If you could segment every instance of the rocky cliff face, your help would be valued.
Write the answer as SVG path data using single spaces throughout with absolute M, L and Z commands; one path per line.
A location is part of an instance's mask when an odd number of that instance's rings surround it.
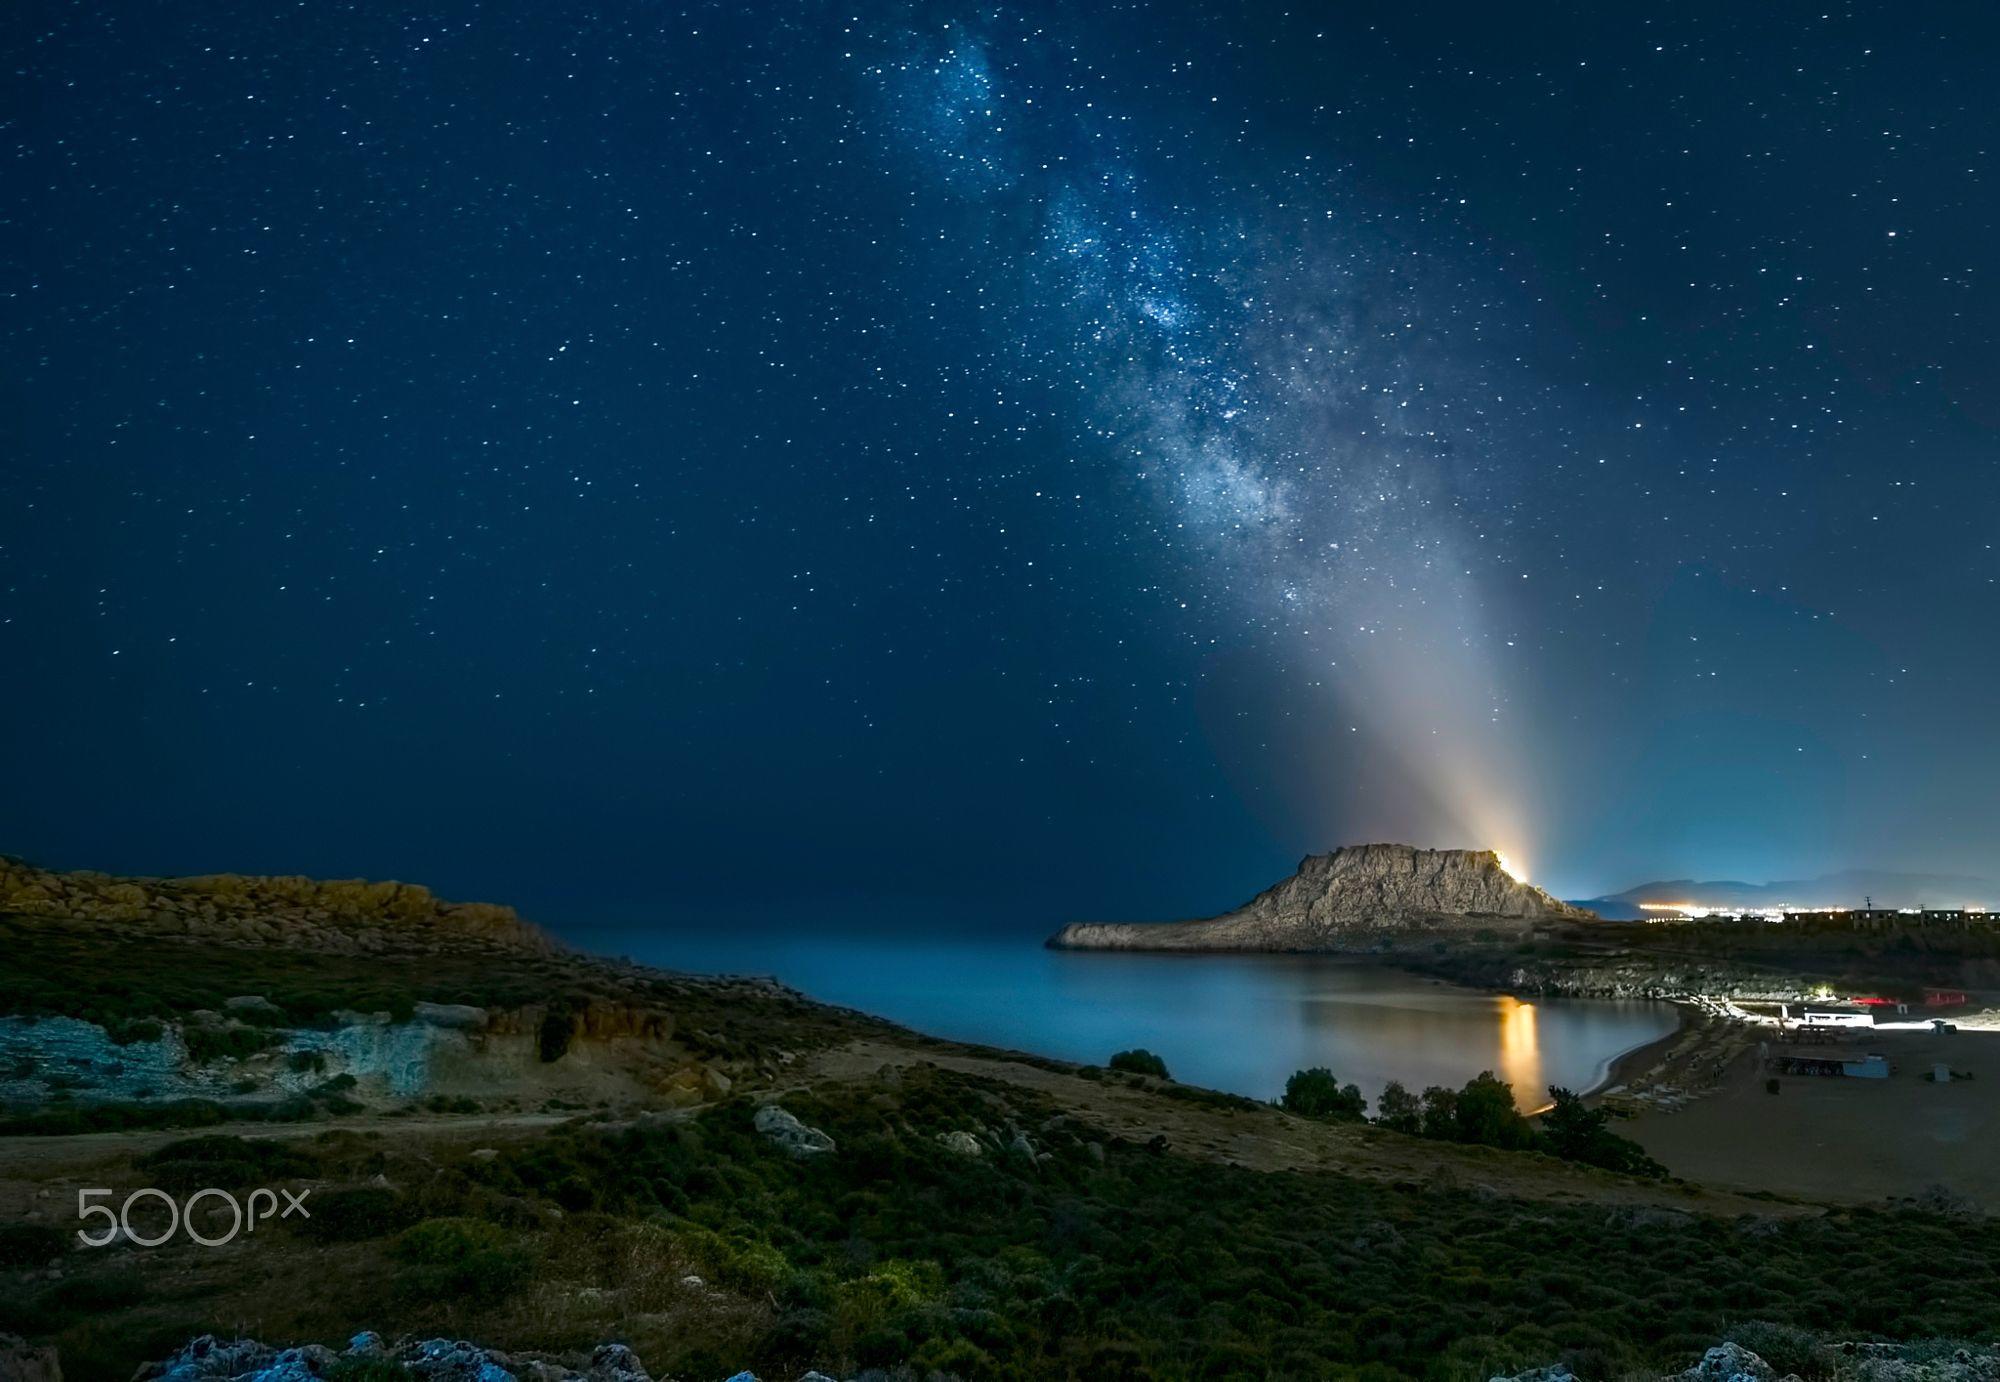
M 1522 925 L 1536 921 L 1588 919 L 1591 915 L 1509 876 L 1492 851 L 1418 849 L 1407 845 L 1375 844 L 1346 847 L 1304 859 L 1296 873 L 1235 910 L 1210 919 L 1154 924 L 1077 923 L 1064 928 L 1049 944 L 1063 948 L 1210 950 L 1366 950 L 1401 932 L 1480 925 Z

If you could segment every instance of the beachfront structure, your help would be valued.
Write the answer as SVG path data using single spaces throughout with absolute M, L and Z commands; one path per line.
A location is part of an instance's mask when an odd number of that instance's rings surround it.
M 1875 1024 L 1875 1017 L 1871 1007 L 1856 1005 L 1812 1005 L 1801 1008 L 1797 1014 L 1792 1013 L 1789 1005 L 1780 1005 L 1781 1024 L 1795 1023 L 1805 1027 L 1859 1027 L 1872 1028 Z
M 1711 921 L 1716 922 L 1755 922 L 1850 930 L 1881 930 L 1931 927 L 1958 929 L 2000 923 L 2000 914 L 1977 906 L 1948 908 L 1806 907 L 1788 904 L 1766 907 L 1690 902 L 1638 903 L 1649 922 Z

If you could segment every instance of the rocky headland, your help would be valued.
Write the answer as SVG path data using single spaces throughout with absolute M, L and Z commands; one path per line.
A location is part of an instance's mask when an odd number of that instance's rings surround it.
M 1215 917 L 1166 923 L 1076 923 L 1065 926 L 1048 944 L 1072 949 L 1377 952 L 1412 933 L 1461 932 L 1485 928 L 1519 932 L 1541 922 L 1591 919 L 1592 915 L 1509 875 L 1495 851 L 1421 848 L 1398 844 L 1366 844 L 1306 857 L 1295 873 L 1234 910 Z

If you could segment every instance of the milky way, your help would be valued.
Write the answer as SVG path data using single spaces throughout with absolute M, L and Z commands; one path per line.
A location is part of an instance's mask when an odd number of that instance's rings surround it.
M 1508 697 L 1491 655 L 1466 507 L 1484 497 L 1501 404 L 1483 410 L 1488 431 L 1450 438 L 1452 413 L 1480 413 L 1478 363 L 1437 345 L 1429 301 L 1395 260 L 1425 254 L 1429 242 L 1385 240 L 1331 168 L 1314 186 L 1323 208 L 1315 218 L 1257 191 L 1214 186 L 1199 206 L 1168 206 L 1120 147 L 1121 112 L 1035 77 L 1034 39 L 1012 78 L 997 73 L 983 41 L 961 27 L 926 42 L 912 38 L 868 73 L 893 148 L 955 193 L 986 206 L 978 227 L 999 329 L 1015 334 L 992 367 L 1011 389 L 1030 379 L 1055 384 L 1081 447 L 1121 468 L 1139 497 L 1129 519 L 1146 540 L 1174 553 L 1175 587 L 1207 608 L 1229 636 L 1261 630 L 1282 662 L 1325 696 L 1308 700 L 1306 737 L 1336 741 L 1367 728 L 1376 770 L 1392 780 L 1333 792 L 1317 809 L 1408 836 L 1459 838 L 1529 850 L 1524 806 L 1534 787 L 1513 752 L 1519 734 L 1502 716 Z M 1453 260 L 1445 272 L 1475 279 L 1477 267 Z M 1437 288 L 1463 297 L 1464 281 Z

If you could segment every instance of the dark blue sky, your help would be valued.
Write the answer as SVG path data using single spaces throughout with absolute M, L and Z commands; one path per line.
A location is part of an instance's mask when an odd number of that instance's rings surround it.
M 2000 761 L 2000 333 L 1995 14 L 1978 5 L 1337 6 L 607 7 L 543 4 L 27 6 L 5 20 L 0 567 L 0 849 L 63 867 L 401 876 L 562 920 L 1012 924 L 1201 913 L 1239 900 L 1311 850 L 1372 837 L 1505 848 L 1570 897 L 1664 876 L 1796 876 L 1844 866 L 1992 871 Z

